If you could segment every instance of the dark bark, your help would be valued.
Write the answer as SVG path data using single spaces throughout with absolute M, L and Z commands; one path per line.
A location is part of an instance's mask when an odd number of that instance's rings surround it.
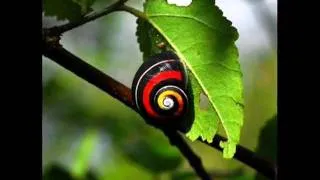
M 43 55 L 49 58 L 58 64 L 100 89 L 117 99 L 132 109 L 138 112 L 136 107 L 134 105 L 131 94 L 131 90 L 127 87 L 84 61 L 78 57 L 74 55 L 62 47 L 58 42 L 59 38 L 49 37 L 43 37 Z M 192 167 L 201 179 L 206 180 L 212 179 L 209 175 L 204 168 L 200 159 L 191 149 L 188 145 L 183 139 L 178 132 L 166 129 L 162 129 L 164 133 L 169 139 L 171 144 L 177 147 L 188 161 Z

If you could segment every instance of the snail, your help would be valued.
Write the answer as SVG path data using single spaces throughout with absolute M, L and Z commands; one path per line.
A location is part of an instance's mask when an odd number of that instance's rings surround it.
M 163 125 L 170 124 L 179 124 L 185 117 L 188 111 L 190 100 L 190 94 L 188 90 L 188 79 L 186 67 L 174 52 L 170 51 L 165 51 L 152 56 L 140 66 L 135 75 L 132 84 L 132 95 L 134 103 L 139 111 L 147 120 L 153 124 Z

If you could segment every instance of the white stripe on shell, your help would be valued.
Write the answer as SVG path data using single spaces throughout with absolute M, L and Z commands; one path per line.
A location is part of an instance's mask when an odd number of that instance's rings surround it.
M 140 77 L 137 83 L 135 91 L 135 100 L 137 108 L 140 109 L 137 97 L 137 93 L 138 93 L 137 91 L 139 87 L 140 82 L 142 78 L 143 77 L 145 77 L 143 76 L 153 68 L 159 65 L 160 64 L 173 61 L 177 61 L 174 59 L 169 59 L 171 60 L 167 60 L 161 61 L 153 65 L 146 70 Z

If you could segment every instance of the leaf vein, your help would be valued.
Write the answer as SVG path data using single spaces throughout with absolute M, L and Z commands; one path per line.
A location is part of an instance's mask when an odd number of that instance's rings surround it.
M 149 18 L 154 17 L 152 18 L 157 17 L 170 17 L 181 18 L 190 19 L 195 21 L 199 23 L 212 30 L 214 30 L 222 33 L 223 34 L 230 34 L 225 31 L 220 30 L 217 28 L 210 25 L 204 21 L 202 21 L 202 20 L 195 17 L 189 16 L 174 15 L 172 14 L 151 14 L 153 15 L 148 15 Z
M 169 38 L 157 24 L 153 21 L 151 17 L 155 17 L 168 16 L 193 19 L 194 20 L 210 28 L 211 29 L 216 30 L 218 30 L 214 28 L 198 19 L 193 17 L 182 16 L 163 14 L 157 14 L 153 15 L 148 15 L 150 19 L 149 20 L 149 21 L 163 36 L 172 46 L 177 52 L 179 57 L 184 61 L 186 65 L 190 70 L 199 84 L 205 94 L 208 98 L 210 103 L 211 104 L 213 109 L 217 114 L 218 118 L 222 123 L 223 126 L 225 126 L 224 120 L 222 120 L 221 112 L 217 109 L 217 107 L 213 101 L 206 87 L 202 84 L 200 79 L 191 65 L 186 59 L 187 59 L 172 40 L 172 39 Z M 227 136 L 230 137 L 230 135 L 228 131 L 226 131 Z M 220 31 L 220 32 L 225 33 L 227 32 L 224 32 Z
M 198 66 L 202 66 L 209 65 L 214 63 L 221 66 L 222 67 L 228 70 L 238 73 L 242 74 L 242 72 L 240 70 L 236 69 L 234 69 L 217 61 L 211 61 L 213 62 L 202 63 L 196 64 L 198 65 L 193 65 L 194 67 Z M 181 49 L 181 52 L 185 52 L 189 49 L 193 48 L 196 45 L 202 43 L 210 42 L 210 40 L 207 40 L 203 41 L 199 41 L 194 43 L 188 47 L 184 49 Z
M 232 96 L 224 95 L 218 95 L 220 96 L 215 96 L 215 98 L 222 98 L 220 97 L 224 98 L 228 98 L 231 99 L 234 103 L 242 107 L 244 107 L 244 103 L 237 100 L 233 97 Z
M 173 40 L 166 36 L 166 35 L 162 30 L 162 29 L 157 26 L 158 25 L 153 22 L 154 21 L 150 21 L 152 24 L 163 36 L 172 46 L 177 52 L 179 56 L 185 63 L 190 70 L 191 72 L 194 76 L 204 93 L 208 98 L 210 102 L 213 107 L 214 110 L 217 114 L 220 121 L 222 121 L 222 119 L 221 115 L 219 111 L 216 107 L 215 103 L 213 102 L 211 97 L 208 92 L 205 86 L 201 83 L 200 79 L 196 73 L 195 72 L 193 68 L 186 59 L 186 58 L 181 51 L 177 48 L 175 43 L 174 43 L 171 41 Z
M 240 70 L 237 70 L 227 66 L 222 63 L 215 61 L 211 62 L 203 63 L 201 63 L 193 66 L 195 67 L 199 66 L 203 66 L 212 64 L 216 64 L 230 71 L 231 71 L 242 74 Z

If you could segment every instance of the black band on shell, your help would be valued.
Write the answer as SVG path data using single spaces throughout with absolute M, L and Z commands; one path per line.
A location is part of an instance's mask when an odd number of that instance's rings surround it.
M 172 114 L 178 110 L 177 101 L 174 97 L 175 105 L 171 110 L 164 110 L 158 107 L 156 100 L 159 93 L 157 94 L 161 87 L 168 86 L 176 86 L 184 92 L 179 92 L 179 90 L 172 88 L 180 94 L 184 102 L 183 110 L 182 115 L 184 114 L 188 107 L 188 93 L 186 92 L 187 84 L 187 76 L 185 66 L 173 52 L 168 51 L 163 53 L 157 54 L 151 57 L 147 61 L 143 63 L 137 71 L 133 80 L 132 85 L 132 96 L 134 101 L 136 105 L 143 115 L 149 116 L 143 106 L 142 98 L 143 100 L 143 91 L 145 87 L 152 77 L 153 77 L 159 73 L 166 71 L 176 71 L 181 72 L 182 80 L 180 81 L 171 78 L 165 79 L 160 82 L 156 85 L 155 85 L 150 94 L 150 104 L 154 110 L 160 115 L 161 119 L 163 118 L 170 119 L 170 117 L 175 118 Z M 173 60 L 169 61 L 166 60 Z

